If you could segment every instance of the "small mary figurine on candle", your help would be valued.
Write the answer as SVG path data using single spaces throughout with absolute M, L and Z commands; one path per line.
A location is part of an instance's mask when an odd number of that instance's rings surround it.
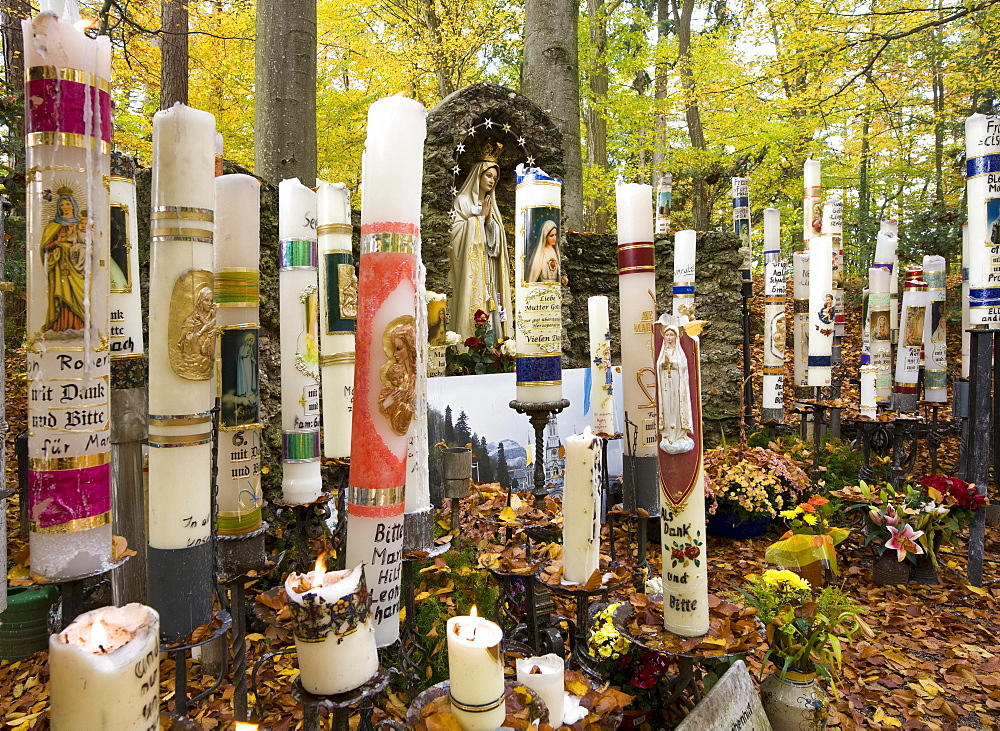
M 657 361 L 658 417 L 661 436 L 659 448 L 670 454 L 682 454 L 690 451 L 696 447 L 691 436 L 693 429 L 693 420 L 687 357 L 680 345 L 680 337 L 679 328 L 675 325 L 664 325 L 663 330 L 663 344 Z

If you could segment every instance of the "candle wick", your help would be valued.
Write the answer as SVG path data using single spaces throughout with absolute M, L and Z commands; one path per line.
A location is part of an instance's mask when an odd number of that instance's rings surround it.
M 103 645 L 99 644 L 98 644 L 98 647 L 102 655 L 103 654 L 108 654 Z

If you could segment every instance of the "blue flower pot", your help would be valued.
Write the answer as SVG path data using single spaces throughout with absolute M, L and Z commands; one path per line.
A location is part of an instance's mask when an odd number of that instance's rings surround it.
M 772 520 L 769 516 L 757 516 L 746 518 L 734 513 L 720 513 L 708 516 L 707 527 L 708 531 L 716 535 L 733 539 L 747 539 L 759 537 L 766 532 Z

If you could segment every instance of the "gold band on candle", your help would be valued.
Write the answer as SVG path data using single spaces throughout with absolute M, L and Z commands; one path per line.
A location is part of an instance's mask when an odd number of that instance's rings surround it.
M 350 224 L 338 223 L 322 224 L 316 228 L 317 235 L 336 234 L 353 234 L 353 228 Z
M 214 211 L 210 209 L 180 206 L 159 206 L 151 208 L 150 220 L 176 219 L 205 221 L 214 222 Z
M 450 701 L 454 708 L 463 712 L 470 713 L 483 713 L 495 710 L 505 703 L 505 695 L 501 695 L 497 700 L 484 704 L 471 705 L 462 703 L 456 700 L 454 696 L 449 692 Z
M 348 493 L 347 500 L 349 504 L 365 507 L 381 507 L 398 505 L 404 502 L 405 496 L 405 485 L 396 487 L 380 488 L 365 488 L 353 486 L 348 486 Z
M 109 155 L 111 151 L 110 143 L 96 138 L 77 133 L 42 131 L 38 132 L 32 132 L 26 135 L 26 146 L 31 147 L 47 145 L 58 145 L 70 147 L 87 148 L 99 147 L 101 154 Z
M 412 254 L 417 236 L 407 233 L 372 233 L 361 236 L 361 253 L 397 253 Z
M 355 362 L 356 353 L 353 351 L 341 353 L 320 355 L 319 360 L 319 365 L 324 366 L 340 364 L 350 364 Z
M 44 527 L 40 526 L 37 522 L 32 521 L 30 529 L 32 533 L 44 534 L 60 534 L 78 532 L 107 525 L 111 522 L 111 510 L 107 512 L 93 516 L 71 520 L 60 524 Z
M 205 444 L 212 442 L 213 438 L 213 431 L 200 434 L 169 436 L 153 435 L 149 435 L 148 440 L 149 447 L 166 448 L 193 446 Z
M 147 415 L 151 426 L 176 426 L 207 423 L 212 420 L 211 412 L 202 412 L 193 414 L 163 415 Z
M 559 380 L 551 380 L 549 381 L 529 381 L 523 382 L 519 381 L 515 383 L 518 386 L 525 386 L 529 387 L 534 386 L 548 386 L 561 385 L 563 381 Z
M 29 458 L 29 471 L 58 471 L 89 468 L 105 465 L 111 462 L 111 452 L 101 453 L 71 457 L 45 458 Z
M 183 228 L 168 227 L 164 228 L 159 228 L 151 229 L 150 236 L 154 238 L 186 236 L 201 237 L 212 237 L 214 232 L 210 229 L 194 228 Z
M 110 81 L 90 72 L 75 68 L 48 66 L 34 66 L 25 70 L 25 81 L 44 80 L 54 80 L 71 81 L 95 87 L 102 91 L 110 93 Z

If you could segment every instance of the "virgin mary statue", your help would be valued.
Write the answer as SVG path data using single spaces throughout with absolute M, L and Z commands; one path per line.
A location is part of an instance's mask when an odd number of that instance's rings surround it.
M 677 325 L 663 325 L 663 343 L 656 364 L 657 369 L 658 425 L 662 436 L 658 447 L 669 454 L 681 454 L 691 451 L 695 446 L 692 436 L 693 430 L 693 419 L 687 358 L 680 345 L 680 333 Z
M 495 199 L 495 191 L 500 172 L 495 152 L 488 147 L 483 156 L 484 160 L 475 164 L 455 198 L 449 248 L 450 270 L 449 278 L 452 290 L 452 328 L 465 339 L 475 335 L 475 313 L 480 309 L 487 314 L 489 323 L 498 340 L 513 337 L 513 311 L 507 245 L 501 218 Z

